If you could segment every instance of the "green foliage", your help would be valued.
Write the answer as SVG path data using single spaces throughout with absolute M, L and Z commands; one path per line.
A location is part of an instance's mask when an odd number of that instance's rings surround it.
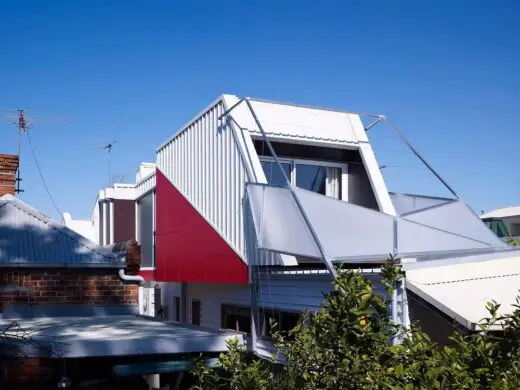
M 520 297 L 512 314 L 503 316 L 499 314 L 500 305 L 490 301 L 487 306 L 489 317 L 482 320 L 476 334 L 453 333 L 450 346 L 441 347 L 433 343 L 428 336 L 415 325 L 405 330 L 406 334 L 401 345 L 391 345 L 392 338 L 402 329 L 392 322 L 385 297 L 375 292 L 372 284 L 355 271 L 339 269 L 332 291 L 325 296 L 325 302 L 321 310 L 315 314 L 305 313 L 287 338 L 279 332 L 274 337 L 276 347 L 288 364 L 281 366 L 254 357 L 236 340 L 229 343 L 229 352 L 220 356 L 221 369 L 215 370 L 199 365 L 193 372 L 197 379 L 196 389 L 338 389 L 469 389 L 520 389 Z M 391 257 L 382 269 L 383 283 L 387 290 L 387 296 L 391 296 L 395 285 L 402 276 L 398 259 Z

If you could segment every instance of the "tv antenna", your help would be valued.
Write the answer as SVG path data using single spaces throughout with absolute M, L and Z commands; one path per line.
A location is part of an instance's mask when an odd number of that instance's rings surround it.
M 109 143 L 100 147 L 103 149 L 105 149 L 108 153 L 108 186 L 110 187 L 112 179 L 111 174 L 111 153 L 112 149 L 117 142 L 118 141 L 113 141 Z
M 23 133 L 27 132 L 28 128 L 27 126 L 26 117 L 23 109 L 17 109 L 18 114 L 17 117 L 17 122 L 14 123 L 18 125 L 18 166 L 16 180 L 16 185 L 15 192 L 17 193 L 24 192 L 24 190 L 20 188 L 20 183 L 22 180 L 20 176 L 21 166 L 21 142 Z

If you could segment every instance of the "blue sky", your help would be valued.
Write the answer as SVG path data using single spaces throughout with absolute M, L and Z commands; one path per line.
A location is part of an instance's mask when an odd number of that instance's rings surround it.
M 107 157 L 99 145 L 118 139 L 113 156 L 113 171 L 132 179 L 139 161 L 155 161 L 155 148 L 222 92 L 350 110 L 383 113 L 399 126 L 415 146 L 476 211 L 520 202 L 520 179 L 518 153 L 520 149 L 520 2 L 514 1 L 261 1 L 163 1 L 2 1 L 0 9 L 0 152 L 16 151 L 16 130 L 5 118 L 9 109 L 22 107 L 35 114 L 31 137 L 48 185 L 60 209 L 85 218 L 90 215 L 97 191 L 107 182 Z M 418 164 L 408 156 L 382 126 L 371 130 L 380 163 L 390 165 L 384 171 L 390 190 L 430 193 L 439 191 Z M 22 154 L 23 199 L 54 218 L 59 217 L 45 193 L 26 144 Z

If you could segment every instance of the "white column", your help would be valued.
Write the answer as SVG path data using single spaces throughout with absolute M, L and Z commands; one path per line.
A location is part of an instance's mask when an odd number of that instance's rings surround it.
M 155 268 L 155 245 L 156 243 L 155 236 L 156 226 L 155 228 L 156 218 L 156 194 L 155 190 L 153 190 L 152 197 L 152 267 Z
M 109 221 L 109 243 L 107 244 L 113 244 L 114 242 L 114 201 L 112 200 L 110 200 L 108 204 L 109 206 L 109 216 L 110 214 Z
M 101 245 L 107 245 L 108 243 L 108 239 L 109 219 L 108 201 L 103 201 L 102 205 L 103 211 L 103 225 L 102 223 L 103 228 L 102 243 Z
M 140 235 L 139 228 L 139 210 L 138 201 L 137 199 L 134 203 L 135 224 L 135 238 L 138 243 L 140 240 L 140 238 L 139 233 Z

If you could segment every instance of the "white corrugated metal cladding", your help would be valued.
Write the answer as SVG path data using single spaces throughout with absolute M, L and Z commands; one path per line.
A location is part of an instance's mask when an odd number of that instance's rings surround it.
M 159 148 L 157 152 L 157 161 L 159 169 L 238 253 L 244 256 L 244 245 L 242 201 L 246 181 L 251 180 L 247 173 L 231 127 L 218 119 L 225 109 L 223 98 L 220 98 L 212 104 L 184 127 L 171 139 Z

